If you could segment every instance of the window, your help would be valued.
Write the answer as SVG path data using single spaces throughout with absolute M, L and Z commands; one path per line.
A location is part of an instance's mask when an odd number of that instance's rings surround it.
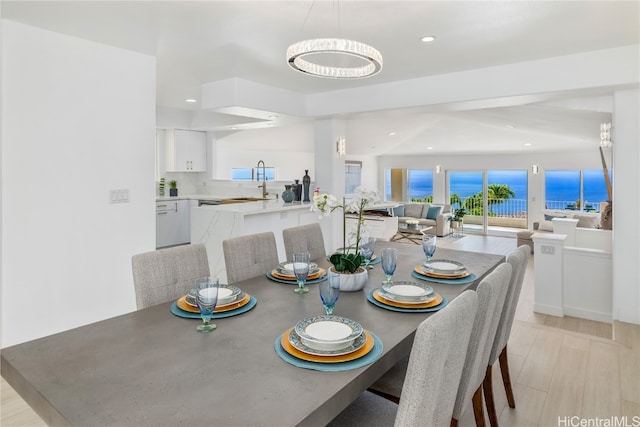
M 432 202 L 433 198 L 433 172 L 430 168 L 429 170 L 385 169 L 385 200 L 401 201 L 414 200 L 412 201 Z
M 232 180 L 247 181 L 253 181 L 251 180 L 259 181 L 263 181 L 262 172 L 263 174 L 262 168 L 232 168 Z M 266 181 L 271 181 L 275 180 L 275 167 L 265 167 Z
M 594 211 L 600 212 L 600 203 L 608 200 L 608 194 L 602 169 L 585 169 L 583 170 L 549 170 L 545 172 L 545 207 L 548 209 L 560 209 Z

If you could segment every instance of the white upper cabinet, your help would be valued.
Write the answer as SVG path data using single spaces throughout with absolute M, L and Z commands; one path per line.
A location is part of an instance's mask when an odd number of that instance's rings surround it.
M 202 172 L 206 171 L 206 132 L 176 129 L 166 131 L 166 171 L 171 172 Z

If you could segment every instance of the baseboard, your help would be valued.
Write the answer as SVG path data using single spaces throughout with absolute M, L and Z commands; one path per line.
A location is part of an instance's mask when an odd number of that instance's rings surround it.
M 613 321 L 611 313 L 607 313 L 590 310 L 574 307 L 564 306 L 563 308 L 565 316 L 570 316 L 589 320 L 611 324 Z
M 558 317 L 564 317 L 563 307 L 557 306 L 545 305 L 535 303 L 533 308 L 534 312 L 547 315 L 552 315 Z

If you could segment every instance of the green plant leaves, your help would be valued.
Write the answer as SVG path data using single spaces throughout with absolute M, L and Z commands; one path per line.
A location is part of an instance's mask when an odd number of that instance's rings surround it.
M 335 253 L 330 256 L 330 261 L 334 266 L 335 270 L 338 272 L 347 272 L 354 273 L 361 265 L 364 260 L 363 256 L 358 254 L 358 255 L 351 253 L 347 254 L 339 253 Z

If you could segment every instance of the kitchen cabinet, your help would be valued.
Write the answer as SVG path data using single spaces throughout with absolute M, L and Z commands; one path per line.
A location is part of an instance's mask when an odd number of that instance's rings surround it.
M 176 129 L 166 131 L 166 171 L 171 172 L 204 172 L 206 169 L 206 132 Z
M 174 201 L 162 201 L 156 202 L 156 248 L 159 248 L 190 243 L 190 200 L 176 200 Z

